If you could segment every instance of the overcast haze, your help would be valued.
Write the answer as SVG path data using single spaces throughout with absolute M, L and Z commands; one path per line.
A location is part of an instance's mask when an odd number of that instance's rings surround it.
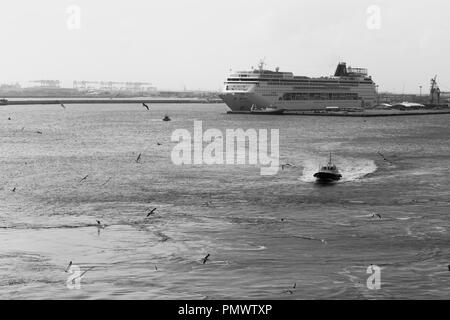
M 38 79 L 59 79 L 69 88 L 74 80 L 150 81 L 160 89 L 182 90 L 185 85 L 187 89 L 218 90 L 230 69 L 248 69 L 265 56 L 269 68 L 279 66 L 282 71 L 291 71 L 298 75 L 319 76 L 332 74 L 339 60 L 356 67 L 366 67 L 382 90 L 401 92 L 419 92 L 419 84 L 428 90 L 430 78 L 436 74 L 442 90 L 450 91 L 450 41 L 449 2 L 444 0 L 410 1 L 355 1 L 243 0 L 213 1 L 209 0 L 181 1 L 160 0 L 95 1 L 76 0 L 70 1 L 16 1 L 2 0 L 0 4 L 2 15 L 0 22 L 2 46 L 0 73 L 0 83 Z M 70 5 L 77 5 L 81 10 L 81 29 L 69 30 L 66 25 L 69 15 L 66 11 Z M 367 7 L 377 5 L 381 10 L 381 29 L 369 29 Z

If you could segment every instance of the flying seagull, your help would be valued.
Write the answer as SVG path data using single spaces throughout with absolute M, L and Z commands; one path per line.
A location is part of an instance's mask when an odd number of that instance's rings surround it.
M 105 229 L 106 225 L 102 224 L 101 223 L 99 220 L 96 220 L 97 224 L 96 226 L 97 228 L 98 236 L 100 236 L 101 230 L 104 229 Z
M 209 201 L 206 202 L 201 205 L 204 206 L 209 207 L 211 204 L 211 202 Z
M 380 152 L 377 153 L 382 157 L 384 161 L 391 162 Z
M 65 268 L 65 272 L 69 272 L 68 271 L 72 265 L 72 261 L 70 261 L 66 269 Z
M 380 214 L 376 213 L 377 214 L 373 214 L 372 217 L 372 218 L 377 217 L 380 219 L 382 218 Z
M 103 224 L 98 220 L 96 220 L 97 224 L 97 227 L 101 228 L 105 228 L 107 226 Z
M 15 192 L 16 191 L 16 187 L 15 186 L 12 190 L 12 192 Z
M 80 182 L 81 182 L 85 181 L 88 177 L 90 175 L 87 175 L 81 179 Z
M 203 259 L 203 263 L 204 265 L 210 256 L 210 254 L 207 254 Z
M 136 161 L 136 163 L 139 163 L 141 158 L 141 153 L 140 153 L 137 158 Z
M 150 215 L 154 214 L 154 213 L 157 208 L 155 208 L 151 210 L 147 215 L 148 218 Z
M 149 112 L 149 107 L 146 103 L 142 103 L 142 104 Z
M 292 167 L 296 168 L 296 166 L 292 164 L 288 163 L 287 164 L 283 164 L 281 167 L 283 171 L 285 167 Z
M 284 291 L 283 292 L 283 293 L 287 293 L 291 295 L 294 293 L 291 289 L 289 289 Z M 292 288 L 292 289 L 296 289 L 296 284 L 295 282 Z
M 97 226 L 98 235 L 100 235 L 101 230 L 106 228 L 107 225 L 103 224 L 98 220 L 96 220 L 97 223 L 96 228 Z
M 101 185 L 102 186 L 106 185 L 110 180 L 111 182 L 112 177 L 109 177 L 108 180 Z

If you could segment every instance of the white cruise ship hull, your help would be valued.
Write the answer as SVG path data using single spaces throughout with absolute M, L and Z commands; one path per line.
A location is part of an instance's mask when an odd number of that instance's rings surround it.
M 227 104 L 231 111 L 240 112 L 250 111 L 253 104 L 262 107 L 276 106 L 279 109 L 284 109 L 288 111 L 324 110 L 328 107 L 338 107 L 342 109 L 362 109 L 363 105 L 361 100 L 317 100 L 295 101 L 281 101 L 283 102 L 266 100 L 262 97 L 260 97 L 255 94 L 246 93 L 236 94 L 231 94 L 223 93 L 218 96 Z

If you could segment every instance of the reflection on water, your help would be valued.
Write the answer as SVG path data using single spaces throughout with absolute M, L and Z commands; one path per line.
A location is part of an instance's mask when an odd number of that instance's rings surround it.
M 73 105 L 63 109 L 52 106 L 4 107 L 0 110 L 0 163 L 0 297 L 18 299 L 58 298 L 209 299 L 227 298 L 278 299 L 342 298 L 349 299 L 398 298 L 449 298 L 448 257 L 449 160 L 450 154 L 448 116 L 438 116 L 370 119 L 346 118 L 226 115 L 224 105 L 154 105 L 149 112 L 137 105 Z M 175 166 L 171 164 L 170 153 L 174 144 L 169 140 L 173 130 L 181 128 L 192 130 L 194 120 L 203 120 L 203 129 L 280 129 L 280 164 L 293 163 L 273 176 L 261 176 L 258 167 L 249 165 Z M 314 183 L 313 173 L 327 160 L 330 151 L 343 176 L 342 181 L 324 188 Z M 64 272 L 69 260 L 87 272 L 82 280 L 82 290 L 69 290 L 65 284 L 68 274 Z M 382 267 L 382 290 L 371 291 L 366 288 L 367 268 L 371 263 Z M 166 113 L 170 115 L 172 122 L 160 121 Z M 389 159 L 389 164 L 378 155 L 379 150 Z M 147 212 L 156 207 L 155 214 L 147 217 Z M 201 258 L 211 255 L 204 265 Z M 97 219 L 106 227 L 99 229 Z M 140 163 L 135 161 L 141 153 Z

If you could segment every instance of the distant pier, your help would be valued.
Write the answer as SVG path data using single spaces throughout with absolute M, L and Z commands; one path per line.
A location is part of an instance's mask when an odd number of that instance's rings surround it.
M 150 99 L 113 99 L 115 98 L 107 99 L 91 99 L 87 98 L 75 99 L 34 99 L 23 99 L 9 100 L 0 102 L 0 106 L 15 105 L 38 105 L 81 104 L 140 104 L 144 103 L 155 104 L 193 104 L 197 103 L 201 104 L 218 103 L 223 103 L 222 99 Z
M 441 109 L 415 110 L 411 111 L 387 110 L 376 110 L 354 111 L 312 111 L 287 111 L 278 116 L 308 116 L 343 117 L 379 117 L 402 116 L 408 116 L 429 115 L 446 114 L 450 114 L 450 109 L 449 107 Z M 231 111 L 227 111 L 228 114 L 244 114 L 255 115 L 250 112 L 246 111 L 239 111 L 235 112 Z M 265 114 L 261 113 L 256 114 L 259 115 L 270 115 L 269 113 Z

